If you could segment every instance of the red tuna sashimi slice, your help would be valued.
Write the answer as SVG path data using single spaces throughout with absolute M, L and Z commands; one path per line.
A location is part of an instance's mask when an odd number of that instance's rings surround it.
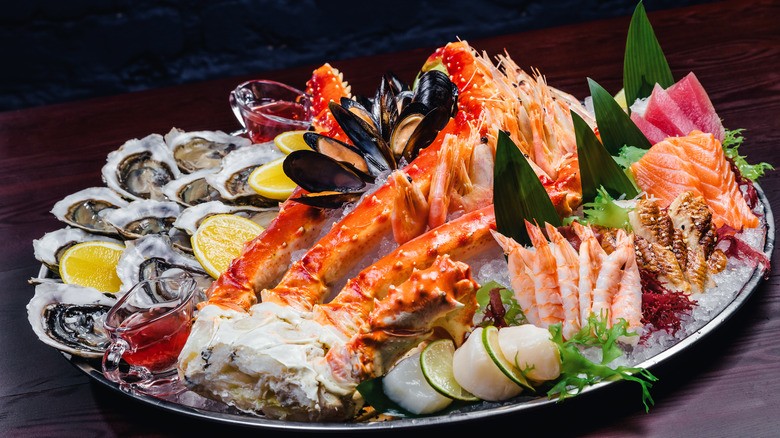
M 667 137 L 676 136 L 686 136 L 696 128 L 693 122 L 680 108 L 677 104 L 659 84 L 656 84 L 649 99 L 646 111 L 643 116 L 645 120 L 651 123 L 667 134 Z
M 717 227 L 726 224 L 736 229 L 758 227 L 758 220 L 747 205 L 736 183 L 736 178 L 726 159 L 720 143 L 712 134 L 695 131 L 688 136 L 682 137 L 672 137 L 654 145 L 642 158 L 631 166 L 637 185 L 649 195 L 657 198 L 660 205 L 667 207 L 677 196 L 686 191 L 692 191 L 698 195 L 702 195 L 713 212 L 713 221 Z
M 722 142 L 725 137 L 725 130 L 718 115 L 717 114 L 712 103 L 703 87 L 693 72 L 691 72 L 685 77 L 670 87 L 666 90 L 668 94 L 677 104 L 684 114 L 692 120 L 697 129 L 703 132 L 712 133 L 718 141 Z
M 630 117 L 631 119 L 650 142 L 651 144 L 655 144 L 670 136 L 664 132 L 660 129 L 648 121 L 637 114 L 633 112 Z

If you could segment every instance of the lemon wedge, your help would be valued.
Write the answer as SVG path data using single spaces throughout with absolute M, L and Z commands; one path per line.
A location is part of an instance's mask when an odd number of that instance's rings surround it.
M 244 244 L 262 233 L 263 228 L 250 220 L 236 215 L 228 214 L 218 214 L 209 217 L 202 222 L 191 238 L 192 248 L 196 258 L 210 275 L 215 278 L 219 277 L 220 273 L 226 270 L 233 259 L 240 255 Z
M 625 95 L 625 91 L 626 90 L 622 89 L 613 97 L 620 106 L 622 108 L 625 110 L 627 107 L 626 99 Z
M 284 156 L 256 168 L 250 175 L 248 181 L 250 186 L 259 194 L 270 199 L 282 201 L 286 200 L 297 186 L 283 171 Z
M 116 272 L 116 267 L 120 257 L 125 248 L 123 245 L 111 242 L 95 241 L 90 241 L 77 244 L 66 250 L 61 259 L 59 267 L 60 275 L 64 283 L 94 288 L 103 292 L 113 293 L 118 292 L 122 284 Z
M 303 135 L 308 131 L 300 130 L 297 131 L 289 131 L 281 133 L 274 138 L 274 142 L 276 145 L 283 153 L 288 154 L 296 150 L 312 150 L 304 140 Z

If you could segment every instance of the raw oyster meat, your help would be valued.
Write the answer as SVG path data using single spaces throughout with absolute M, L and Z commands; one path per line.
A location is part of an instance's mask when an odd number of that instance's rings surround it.
M 198 285 L 199 290 L 196 296 L 196 301 L 199 302 L 205 299 L 205 292 L 214 280 L 206 272 L 194 257 L 183 254 L 175 250 L 170 239 L 163 235 L 148 235 L 135 240 L 126 242 L 126 247 L 121 256 L 116 268 L 117 274 L 122 284 L 119 292 L 126 292 L 135 284 L 146 279 L 164 276 L 171 276 L 180 275 L 183 271 L 194 278 Z
M 139 200 L 131 202 L 127 207 L 114 210 L 106 215 L 106 220 L 114 226 L 119 232 L 123 236 L 129 239 L 134 239 L 149 234 L 162 234 L 167 233 L 183 208 L 178 203 L 171 201 Z
M 36 285 L 35 294 L 27 306 L 28 319 L 35 333 L 41 341 L 62 351 L 87 358 L 101 358 L 110 342 L 103 326 L 106 314 L 116 302 L 118 297 L 101 292 L 93 288 L 78 286 L 50 281 Z
M 201 131 L 187 132 L 173 128 L 164 138 L 181 172 L 190 173 L 203 169 L 219 167 L 223 157 L 234 150 L 251 144 L 250 140 L 246 138 L 227 134 L 221 131 Z
M 166 199 L 161 188 L 170 181 L 179 177 L 181 173 L 171 152 L 166 145 L 162 136 L 158 134 L 152 134 L 140 139 L 130 140 L 123 144 L 119 149 L 108 154 L 107 161 L 102 170 L 103 179 L 107 186 L 129 199 L 145 199 L 162 200 Z
M 171 181 L 162 187 L 162 191 L 168 199 L 177 202 L 186 207 L 195 205 L 210 201 L 223 200 L 218 190 L 211 186 L 206 180 L 206 176 L 215 173 L 219 168 L 212 168 L 210 169 L 204 169 L 193 172 Z
M 67 196 L 55 204 L 51 211 L 59 220 L 69 225 L 83 229 L 90 232 L 104 234 L 117 234 L 117 230 L 105 220 L 105 215 L 110 211 L 127 206 L 129 202 L 121 197 L 114 191 L 106 187 L 93 187 L 84 189 Z

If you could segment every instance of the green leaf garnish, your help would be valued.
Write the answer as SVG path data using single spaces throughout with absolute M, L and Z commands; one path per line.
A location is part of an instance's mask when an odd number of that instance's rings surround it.
M 627 106 L 630 107 L 636 99 L 649 97 L 655 84 L 660 84 L 663 88 L 667 88 L 673 84 L 674 80 L 669 66 L 652 28 L 641 1 L 636 7 L 632 17 L 628 32 L 625 52 L 623 77 Z
M 480 313 L 484 314 L 484 311 L 487 307 L 490 300 L 490 291 L 498 289 L 503 304 L 506 308 L 506 312 L 503 318 L 508 326 L 519 325 L 527 321 L 521 307 L 514 297 L 514 292 L 495 281 L 491 281 L 484 284 L 476 293 L 476 298 Z
M 494 171 L 494 203 L 497 231 L 504 235 L 512 238 L 522 245 L 529 246 L 531 242 L 526 230 L 525 221 L 542 224 L 547 222 L 555 226 L 561 226 L 561 221 L 549 196 L 538 177 L 526 160 L 523 154 L 506 133 L 499 131 Z
M 631 164 L 640 160 L 649 150 L 627 145 L 621 148 L 618 155 L 613 157 L 618 165 L 625 169 L 629 169 Z
M 746 156 L 739 155 L 738 149 L 742 144 L 744 140 L 742 133 L 743 129 L 738 129 L 734 130 L 726 130 L 726 134 L 722 146 L 726 157 L 732 160 L 744 177 L 754 181 L 763 176 L 766 170 L 774 170 L 774 167 L 768 163 L 763 162 L 753 165 L 749 164 L 746 160 Z
M 600 187 L 597 195 L 593 202 L 584 204 L 583 207 L 584 220 L 595 225 L 600 225 L 609 228 L 622 228 L 629 232 L 632 231 L 628 213 L 634 208 L 628 208 L 619 206 L 604 188 Z
M 603 186 L 613 197 L 617 198 L 623 195 L 629 198 L 635 197 L 638 193 L 633 184 L 598 139 L 589 126 L 579 115 L 571 111 L 577 144 L 577 149 L 580 171 L 583 201 L 588 202 L 593 201 L 598 193 L 598 188 Z
M 572 340 L 563 342 L 561 323 L 549 327 L 553 342 L 558 346 L 561 356 L 561 374 L 547 394 L 551 399 L 557 396 L 559 401 L 569 398 L 578 394 L 587 386 L 606 380 L 627 380 L 636 382 L 642 386 L 642 400 L 647 412 L 654 402 L 649 392 L 652 382 L 659 380 L 645 369 L 641 368 L 620 366 L 616 368 L 610 368 L 606 364 L 623 354 L 614 342 L 620 337 L 632 335 L 626 331 L 627 325 L 624 320 L 610 328 L 595 317 L 590 317 L 588 326 L 583 328 Z M 583 356 L 578 349 L 578 344 L 591 346 L 602 345 L 603 359 L 601 364 L 595 363 Z
M 652 145 L 646 137 L 615 100 L 613 96 L 592 79 L 588 78 L 588 82 L 593 102 L 594 110 L 601 140 L 605 149 L 612 155 L 618 155 L 622 146 L 627 145 L 645 149 L 649 149 Z

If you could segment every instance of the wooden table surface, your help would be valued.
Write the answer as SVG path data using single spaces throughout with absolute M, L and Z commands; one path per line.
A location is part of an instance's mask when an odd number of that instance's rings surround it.
M 55 202 L 76 190 L 101 184 L 100 171 L 108 153 L 129 139 L 179 128 L 186 130 L 232 130 L 239 127 L 226 101 L 229 91 L 249 76 L 233 78 L 36 108 L 0 113 L 0 285 L 0 436 L 205 436 L 218 433 L 222 436 L 255 435 L 257 431 L 187 417 L 148 406 L 92 381 L 53 349 L 38 341 L 27 322 L 25 306 L 34 292 L 27 280 L 36 275 L 40 265 L 33 257 L 32 240 L 61 226 L 49 211 Z M 645 414 L 637 387 L 630 384 L 614 385 L 547 409 L 471 423 L 437 427 L 442 432 L 534 433 L 545 436 L 709 436 L 776 436 L 780 431 L 780 282 L 775 268 L 742 308 L 712 334 L 663 365 L 651 370 L 661 379 L 651 391 L 657 405 Z M 727 129 L 745 128 L 743 152 L 753 161 L 766 161 L 780 168 L 778 119 L 780 115 L 780 4 L 772 1 L 727 1 L 649 14 L 676 79 L 693 70 L 704 85 Z M 506 50 L 523 68 L 538 68 L 551 84 L 584 99 L 589 76 L 613 93 L 621 87 L 623 53 L 629 17 L 505 36 L 469 42 L 493 56 Z M 330 60 L 360 94 L 373 93 L 386 69 L 404 78 L 412 78 L 434 47 L 344 61 Z M 315 65 L 255 75 L 303 87 Z M 760 181 L 772 205 L 779 205 L 779 172 L 771 172 Z

